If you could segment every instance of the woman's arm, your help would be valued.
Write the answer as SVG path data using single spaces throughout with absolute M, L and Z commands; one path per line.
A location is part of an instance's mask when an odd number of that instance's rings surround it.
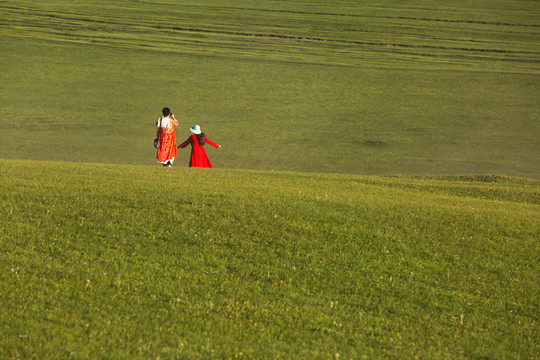
M 219 145 L 213 142 L 207 138 L 205 136 L 204 140 L 205 138 L 205 143 L 207 143 L 215 147 L 216 148 L 221 148 L 221 145 Z
M 171 125 L 174 126 L 179 126 L 179 122 L 175 119 L 174 114 L 171 114 L 170 117 L 171 121 Z
M 159 135 L 161 131 L 161 122 L 163 118 L 163 114 L 156 122 L 156 126 L 157 132 L 156 137 L 159 137 Z
M 182 149 L 183 148 L 190 144 L 193 140 L 190 136 L 186 141 L 179 145 L 178 148 Z

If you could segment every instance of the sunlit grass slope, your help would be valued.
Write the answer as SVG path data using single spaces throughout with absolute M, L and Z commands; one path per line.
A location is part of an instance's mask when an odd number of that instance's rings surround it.
M 194 1 L 161 0 L 157 1 L 5 0 L 0 3 L 0 158 L 143 164 L 153 164 L 154 123 L 163 106 L 170 106 L 181 121 L 177 139 L 182 142 L 189 134 L 188 127 L 198 123 L 210 138 L 224 146 L 215 156 L 216 166 L 224 168 L 370 174 L 498 174 L 540 178 L 540 104 L 538 98 L 540 91 L 540 6 L 538 1 L 496 0 L 437 2 L 422 0 L 356 1 L 310 0 L 288 1 Z
M 0 357 L 52 359 L 125 358 L 133 359 L 238 358 L 359 359 L 363 358 L 424 359 L 537 359 L 540 351 L 538 326 L 539 288 L 540 182 L 497 176 L 443 177 L 384 177 L 185 168 L 0 160 Z

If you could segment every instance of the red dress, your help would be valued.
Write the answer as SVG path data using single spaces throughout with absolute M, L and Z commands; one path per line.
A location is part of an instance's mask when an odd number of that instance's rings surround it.
M 189 165 L 190 167 L 207 168 L 212 168 L 212 166 L 205 151 L 204 146 L 200 146 L 197 139 L 196 135 L 191 135 L 185 142 L 180 145 L 181 149 L 185 147 L 190 144 L 192 147 L 191 156 Z M 205 143 L 218 148 L 219 145 L 215 143 L 204 137 Z

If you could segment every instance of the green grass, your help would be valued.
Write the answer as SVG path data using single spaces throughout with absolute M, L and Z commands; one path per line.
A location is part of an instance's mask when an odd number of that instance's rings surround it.
M 314 359 L 537 359 L 540 355 L 539 311 L 540 159 L 540 49 L 538 39 L 540 8 L 538 1 L 510 0 L 451 1 L 290 1 L 56 0 L 2 0 L 0 8 L 0 359 L 110 358 L 206 359 L 211 358 Z M 154 122 L 163 106 L 170 106 L 182 124 L 177 131 L 178 142 L 189 136 L 188 126 L 198 123 L 209 138 L 224 147 L 208 151 L 215 170 L 187 169 L 189 151 L 183 151 L 172 169 L 155 165 Z
M 162 106 L 170 106 L 182 123 L 176 135 L 181 142 L 189 135 L 188 127 L 198 122 L 209 137 L 224 147 L 209 156 L 219 168 L 368 174 L 498 174 L 540 178 L 539 106 L 540 80 L 538 32 L 540 9 L 537 1 L 454 1 L 435 4 L 431 1 L 182 1 L 75 1 L 7 0 L 0 2 L 0 106 L 0 158 L 154 165 L 153 126 Z M 180 161 L 187 164 L 187 154 L 182 152 Z
M 386 177 L 214 169 L 167 168 L 143 166 L 0 160 L 0 358 L 128 358 L 132 359 L 225 358 L 272 358 L 359 359 L 363 358 L 496 359 L 536 359 L 540 354 L 538 325 L 540 280 L 538 270 L 540 215 L 540 182 L 504 176 L 466 176 Z

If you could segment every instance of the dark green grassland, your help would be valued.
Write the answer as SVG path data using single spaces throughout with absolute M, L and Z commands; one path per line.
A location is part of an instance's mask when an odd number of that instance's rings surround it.
M 153 164 L 153 125 L 163 106 L 170 106 L 182 123 L 176 134 L 180 142 L 189 135 L 188 126 L 199 123 L 209 138 L 223 145 L 222 150 L 212 155 L 217 167 L 228 168 L 369 174 L 501 174 L 539 178 L 540 8 L 538 1 L 459 1 L 445 2 L 419 1 L 120 1 L 6 1 L 0 3 L 1 88 L 0 106 L 0 158 L 9 158 L 141 164 Z M 180 162 L 187 164 L 187 152 L 183 152 Z

